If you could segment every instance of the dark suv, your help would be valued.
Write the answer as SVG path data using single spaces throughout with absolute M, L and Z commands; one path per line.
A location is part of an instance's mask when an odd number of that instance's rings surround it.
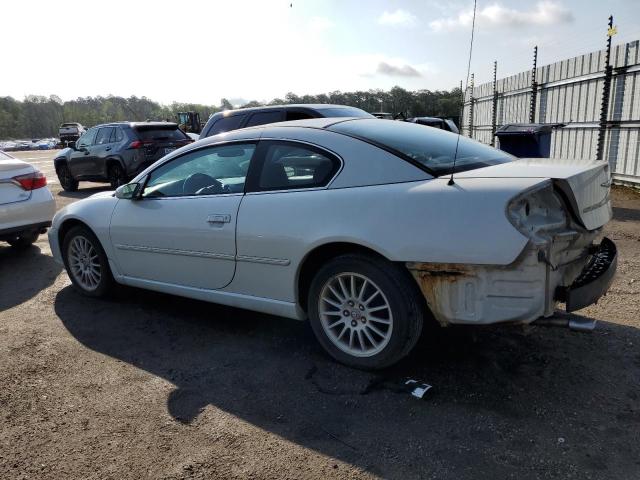
M 171 151 L 193 142 L 175 123 L 165 122 L 119 122 L 95 126 L 89 129 L 75 142 L 69 143 L 69 147 L 61 152 L 54 160 L 55 168 L 62 187 L 67 191 L 77 191 L 79 181 L 109 182 L 114 189 L 124 184 L 138 173 Z
M 296 120 L 329 117 L 361 117 L 374 118 L 370 114 L 358 108 L 340 105 L 322 104 L 291 104 L 287 105 L 280 105 L 231 110 L 216 113 L 210 117 L 200 135 L 200 139 L 221 133 L 247 127 L 292 120 Z

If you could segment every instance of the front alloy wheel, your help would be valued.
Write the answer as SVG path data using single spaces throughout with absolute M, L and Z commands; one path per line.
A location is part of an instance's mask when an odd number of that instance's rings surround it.
M 106 255 L 95 235 L 87 228 L 83 226 L 78 226 L 71 229 L 65 236 L 63 242 L 63 258 L 69 276 L 75 288 L 85 295 L 97 297 L 103 296 L 109 292 L 113 284 L 113 280 Z

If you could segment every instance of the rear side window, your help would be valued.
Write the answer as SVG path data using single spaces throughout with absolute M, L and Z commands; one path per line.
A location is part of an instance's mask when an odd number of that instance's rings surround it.
M 114 129 L 111 127 L 104 127 L 99 129 L 96 138 L 95 144 L 100 145 L 106 144 L 110 143 L 110 139 Z
M 358 108 L 352 107 L 329 107 L 325 108 L 317 108 L 318 112 L 324 117 L 346 117 L 369 118 L 374 118 L 372 115 Z
M 245 126 L 247 127 L 260 125 L 278 122 L 282 120 L 282 111 L 268 111 L 266 112 L 259 112 L 252 114 Z
M 307 119 L 317 118 L 318 116 L 319 115 L 314 115 L 310 112 L 304 111 L 298 111 L 294 110 L 292 111 L 287 111 L 286 114 L 286 121 L 302 120 Z
M 232 115 L 227 117 L 223 117 L 216 121 L 207 135 L 210 136 L 215 135 L 221 133 L 238 129 L 246 116 L 246 114 L 242 114 L 240 115 Z
M 124 140 L 124 134 L 121 128 L 116 127 L 114 130 L 112 137 L 112 141 L 115 142 L 120 142 Z
M 181 141 L 189 138 L 176 126 L 174 127 L 136 127 L 135 130 L 139 139 L 143 141 Z
M 319 149 L 300 144 L 287 142 L 268 142 L 264 155 L 264 161 L 258 179 L 258 191 L 324 187 L 340 168 L 340 161 L 333 155 Z

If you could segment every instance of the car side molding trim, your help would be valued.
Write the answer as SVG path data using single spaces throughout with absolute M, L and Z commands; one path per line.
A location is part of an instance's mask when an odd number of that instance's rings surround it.
M 132 245 L 116 244 L 116 249 L 143 252 L 158 253 L 174 255 L 188 256 L 209 258 L 225 260 L 235 260 L 235 256 L 230 254 L 226 254 L 207 252 L 187 250 L 164 248 L 144 246 Z
M 134 245 L 116 244 L 116 248 L 122 250 L 145 252 L 198 257 L 210 258 L 224 260 L 234 260 L 243 262 L 267 264 L 271 265 L 286 266 L 290 265 L 290 260 L 286 259 L 263 257 L 248 256 L 242 255 L 235 256 L 230 254 L 226 254 L 207 252 L 188 250 L 164 248 Z
M 254 263 L 259 263 L 273 265 L 286 266 L 290 265 L 290 259 L 284 259 L 264 257 L 259 257 L 239 255 L 236 258 L 237 261 L 247 262 Z

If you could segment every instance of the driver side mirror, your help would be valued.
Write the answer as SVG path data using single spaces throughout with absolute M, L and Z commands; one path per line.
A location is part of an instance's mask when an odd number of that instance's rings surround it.
M 130 183 L 118 187 L 115 191 L 115 197 L 119 199 L 125 199 L 134 200 L 140 198 L 140 194 L 142 189 L 142 183 Z

